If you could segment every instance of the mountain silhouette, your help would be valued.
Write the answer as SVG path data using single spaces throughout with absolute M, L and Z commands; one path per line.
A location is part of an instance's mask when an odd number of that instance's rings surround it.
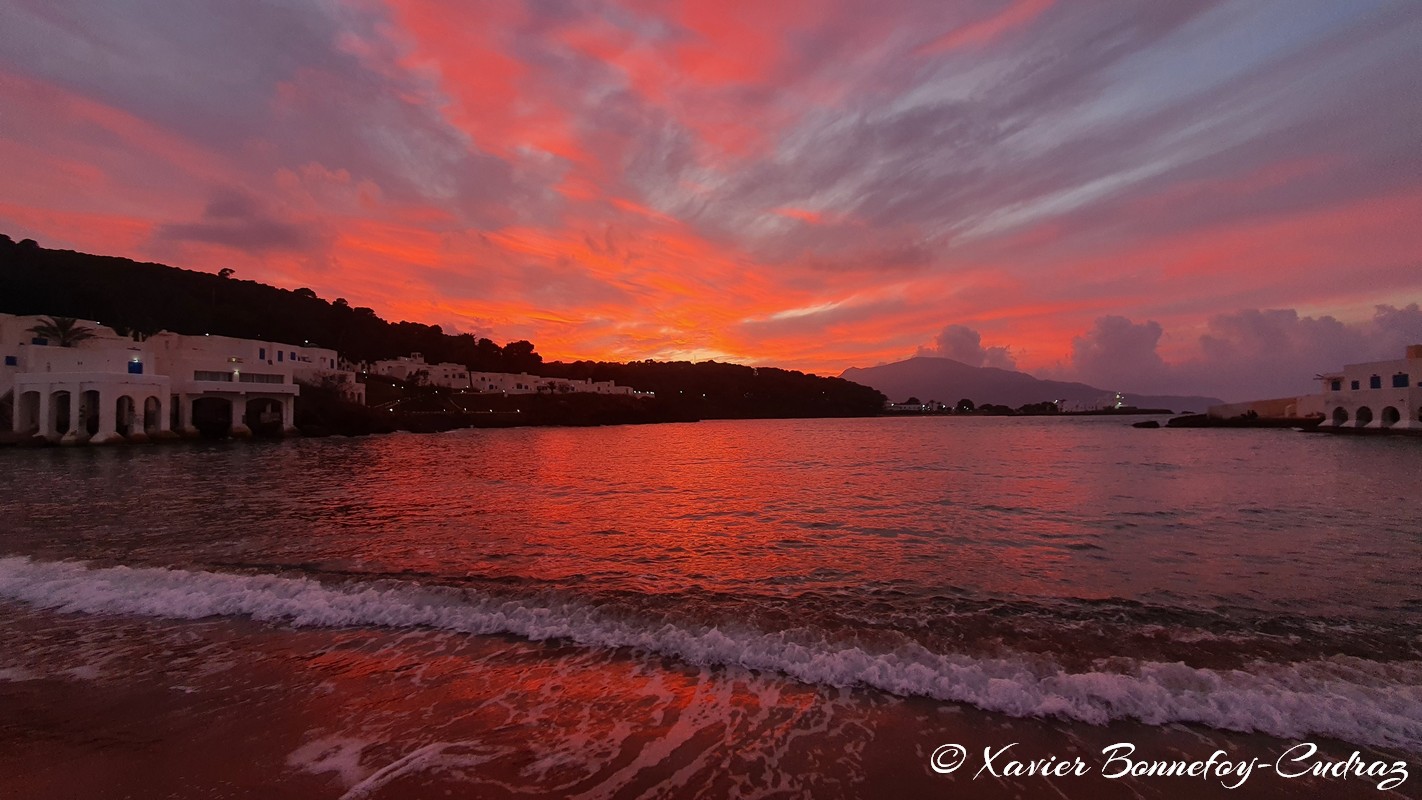
M 1117 389 L 1102 389 L 1081 383 L 1043 380 L 1022 372 L 989 367 L 975 367 L 953 359 L 920 356 L 897 362 L 871 367 L 846 369 L 840 377 L 877 389 L 895 402 L 902 402 L 911 397 L 951 404 L 966 397 L 978 405 L 995 404 L 1016 408 L 1030 403 L 1064 400 L 1063 410 L 1087 410 L 1113 406 L 1116 391 L 1123 391 L 1125 404 L 1142 408 L 1166 408 L 1176 411 L 1205 411 L 1208 406 L 1222 403 L 1220 399 L 1209 397 L 1136 394 Z

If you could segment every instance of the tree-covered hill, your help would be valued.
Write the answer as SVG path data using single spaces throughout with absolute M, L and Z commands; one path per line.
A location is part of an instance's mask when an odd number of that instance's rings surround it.
M 609 380 L 644 391 L 654 391 L 658 398 L 684 408 L 704 418 L 809 417 L 874 415 L 882 410 L 885 398 L 878 390 L 838 378 L 827 378 L 771 367 L 752 367 L 718 362 L 641 362 L 619 363 L 580 361 L 571 363 L 552 362 L 542 365 L 540 373 L 553 377 L 576 379 Z
M 333 348 L 349 360 L 366 361 L 422 353 L 429 362 L 457 362 L 477 371 L 518 372 L 573 379 L 613 380 L 618 384 L 656 393 L 658 406 L 670 415 L 685 418 L 809 417 L 873 415 L 879 412 L 885 399 L 878 391 L 840 378 L 826 378 L 769 367 L 756 368 L 712 362 L 544 363 L 531 342 L 517 341 L 501 346 L 484 337 L 445 334 L 438 325 L 383 321 L 371 308 L 353 307 L 342 298 L 329 302 L 308 289 L 286 290 L 249 280 L 112 257 L 43 248 L 30 240 L 17 243 L 0 234 L 0 312 L 74 317 L 95 320 L 122 332 L 154 333 L 162 329 L 185 334 L 207 333 Z
M 392 358 L 420 351 L 430 362 L 453 361 L 481 371 L 535 372 L 542 360 L 531 343 L 522 340 L 503 346 L 468 334 L 446 335 L 438 325 L 384 321 L 371 308 L 353 307 L 342 297 L 329 302 L 308 289 L 285 290 L 254 281 L 113 257 L 41 248 L 29 239 L 18 243 L 0 234 L 0 312 L 64 316 L 95 320 L 122 332 L 154 333 L 163 330 L 186 334 L 207 333 L 333 348 L 346 358 L 359 361 Z

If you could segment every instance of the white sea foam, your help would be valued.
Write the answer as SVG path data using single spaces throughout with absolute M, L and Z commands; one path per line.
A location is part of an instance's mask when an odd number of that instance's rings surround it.
M 348 737 L 324 737 L 307 742 L 287 757 L 287 764 L 313 774 L 335 773 L 346 787 L 355 786 L 367 778 L 371 771 L 362 767 L 360 763 L 362 753 L 372 742 Z
M 341 796 L 341 800 L 355 800 L 371 796 L 392 782 L 407 775 L 426 771 L 475 768 L 493 758 L 493 754 L 478 751 L 477 742 L 436 742 L 421 747 L 382 767 L 354 785 Z
M 935 653 L 914 645 L 883 653 L 779 632 L 740 631 L 623 619 L 579 603 L 543 604 L 489 598 L 460 591 L 393 585 L 329 585 L 303 578 L 128 567 L 92 568 L 83 563 L 34 561 L 25 557 L 0 558 L 0 596 L 60 612 L 137 615 L 184 619 L 229 615 L 300 626 L 419 626 L 475 634 L 512 634 L 532 640 L 565 639 L 582 645 L 635 648 L 677 658 L 697 666 L 735 666 L 775 672 L 806 682 L 838 686 L 865 685 L 896 694 L 926 696 L 1018 716 L 1053 716 L 1096 724 L 1127 718 L 1151 724 L 1185 722 L 1238 731 L 1255 731 L 1285 738 L 1325 735 L 1360 744 L 1422 750 L 1422 662 L 1373 662 L 1342 657 L 1289 664 L 1255 663 L 1246 670 L 1208 670 L 1182 664 L 1113 659 L 1111 669 L 1073 673 L 1040 661 Z
M 0 682 L 24 682 L 38 679 L 39 676 L 35 673 L 20 667 L 6 667 L 0 669 Z

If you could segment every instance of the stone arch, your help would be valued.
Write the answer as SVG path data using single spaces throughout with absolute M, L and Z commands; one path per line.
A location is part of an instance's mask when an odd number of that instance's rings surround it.
M 133 422 L 135 406 L 134 398 L 126 394 L 121 394 L 115 400 L 115 432 L 126 437 L 132 434 L 134 429 Z
M 270 397 L 256 397 L 246 400 L 245 407 L 244 422 L 254 436 L 271 437 L 281 437 L 283 429 L 283 406 L 280 400 Z
M 99 390 L 85 390 L 81 395 L 80 418 L 80 432 L 88 436 L 93 436 L 99 432 L 100 420 L 100 410 L 101 396 Z
M 79 402 L 67 389 L 52 390 L 47 399 L 50 408 L 49 429 L 40 432 L 50 438 L 61 436 L 68 432 L 71 415 L 71 404 Z
M 1349 414 L 1346 408 L 1340 406 L 1334 409 L 1331 419 L 1334 426 L 1344 426 L 1349 420 Z
M 41 393 L 35 390 L 21 392 L 15 401 L 13 428 L 21 433 L 34 434 L 40 433 L 39 427 L 41 400 Z
M 1360 406 L 1355 415 L 1356 419 L 1355 427 L 1362 428 L 1373 422 L 1375 416 L 1369 406 Z
M 142 427 L 145 432 L 150 434 L 162 428 L 163 410 L 162 402 L 159 397 L 150 395 L 143 401 L 143 422 Z
M 1399 422 L 1401 418 L 1400 413 L 1396 407 L 1392 406 L 1387 406 L 1382 410 L 1380 420 L 1380 427 L 1385 429 L 1390 428 Z
M 233 420 L 233 403 L 230 399 L 222 397 L 205 396 L 193 399 L 192 410 L 192 423 L 202 436 L 208 438 L 225 438 L 231 434 Z

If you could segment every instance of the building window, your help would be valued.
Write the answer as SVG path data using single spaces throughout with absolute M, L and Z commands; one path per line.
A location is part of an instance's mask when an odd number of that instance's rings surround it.
M 35 345 L 44 346 L 48 345 L 48 340 L 43 337 L 35 337 L 31 339 L 31 344 Z
M 18 366 L 18 360 L 16 356 L 5 356 L 4 362 L 6 366 Z
M 1381 389 L 1381 377 L 1378 375 L 1373 375 L 1370 379 L 1370 389 Z
M 297 357 L 295 352 L 291 351 L 289 354 L 290 359 L 294 361 L 295 361 Z
M 266 348 L 262 346 L 259 350 L 259 360 L 266 360 Z
M 284 383 L 284 376 L 280 374 L 242 373 L 239 378 L 240 382 L 247 383 L 278 384 Z
M 194 373 L 194 380 L 207 381 L 232 382 L 233 376 L 231 372 L 227 372 L 196 370 Z
M 1360 387 L 1360 382 L 1354 379 L 1351 383 L 1351 390 L 1358 390 Z
M 1342 380 L 1336 379 L 1331 381 L 1331 391 L 1340 391 L 1342 386 Z
M 141 361 L 130 361 L 128 365 L 128 374 L 143 374 L 143 365 Z
M 277 361 L 282 363 L 283 359 L 284 353 L 281 351 L 277 351 Z
M 1393 376 L 1392 386 L 1395 388 L 1406 388 L 1409 384 L 1409 375 L 1405 373 L 1398 373 Z

